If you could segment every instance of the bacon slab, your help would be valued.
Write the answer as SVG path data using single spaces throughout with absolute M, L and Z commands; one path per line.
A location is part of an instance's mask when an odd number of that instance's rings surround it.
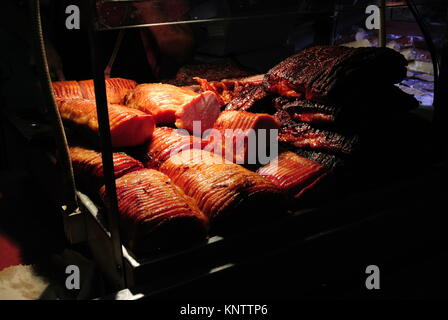
M 172 183 L 171 179 L 161 172 L 150 169 L 143 169 L 126 174 L 116 180 L 116 187 L 118 203 L 118 209 L 120 214 L 125 242 L 135 252 L 144 252 L 159 248 L 185 247 L 189 244 L 206 239 L 207 231 L 207 219 L 199 209 L 193 199 L 189 197 L 178 187 Z M 101 187 L 100 193 L 102 198 L 106 198 L 105 187 Z
M 266 99 L 270 96 L 264 89 L 263 85 L 258 85 L 256 86 L 252 86 L 245 88 L 238 93 L 228 104 L 225 109 L 226 110 L 244 111 L 257 112 L 267 112 L 270 106 L 272 105 L 270 99 Z
M 300 156 L 292 152 L 284 152 L 278 156 L 275 160 L 257 170 L 258 173 L 271 181 L 281 189 L 296 199 L 300 198 L 304 193 L 311 189 L 321 180 L 327 175 L 327 171 L 324 166 L 318 163 Z
M 232 62 L 226 62 L 222 63 L 209 63 L 189 65 L 185 65 L 180 68 L 177 73 L 174 79 L 170 79 L 162 82 L 180 86 L 194 84 L 195 82 L 193 78 L 198 76 L 202 78 L 208 79 L 210 81 L 219 81 L 223 79 L 230 79 L 248 77 L 253 74 L 253 73 L 243 69 L 239 66 Z
M 312 127 L 308 124 L 304 123 L 290 123 L 290 124 L 280 129 L 278 139 L 281 142 L 290 144 L 298 148 L 302 148 L 334 152 L 340 154 L 352 154 L 356 147 L 358 142 L 358 136 L 345 136 L 341 134 L 325 130 L 317 129 Z
M 319 163 L 325 167 L 325 168 L 333 170 L 341 168 L 345 165 L 345 161 L 340 157 L 336 155 L 320 151 L 307 150 L 294 148 L 293 152 L 297 154 L 302 157 L 304 157 L 315 162 Z
M 87 149 L 80 147 L 70 147 L 69 150 L 72 163 L 77 182 L 80 182 L 82 186 L 89 190 L 97 192 L 104 183 L 102 156 L 101 153 L 94 150 Z M 113 155 L 114 170 L 115 178 L 118 178 L 130 172 L 143 169 L 143 164 L 122 152 L 115 152 Z
M 213 81 L 211 82 L 205 79 L 199 77 L 195 77 L 192 79 L 196 80 L 199 85 L 202 92 L 209 91 L 215 92 L 221 99 L 221 105 L 225 105 L 229 103 L 243 91 L 243 90 L 261 85 L 263 81 L 263 75 L 259 75 L 241 79 L 224 79 L 220 81 Z
M 152 116 L 140 111 L 123 106 L 114 104 L 110 104 L 108 108 L 112 146 L 117 147 L 135 146 L 144 143 L 150 139 L 154 130 L 155 126 L 154 120 Z M 64 122 L 75 126 L 80 132 L 85 134 L 96 143 L 98 138 L 98 123 L 96 105 L 94 101 L 73 99 L 73 100 L 58 100 L 58 108 Z
M 339 112 L 339 108 L 333 106 L 325 105 L 307 100 L 301 99 L 295 99 L 280 97 L 274 98 L 274 105 L 276 109 L 280 111 L 284 111 L 288 113 L 291 119 L 304 122 L 311 123 L 318 123 L 325 124 L 334 123 Z M 277 115 L 282 119 L 282 112 Z
M 201 129 L 204 130 L 211 128 L 219 114 L 220 110 L 220 105 L 219 98 L 215 93 L 208 91 L 199 94 L 191 90 L 186 89 L 167 84 L 159 84 L 143 84 L 138 86 L 127 95 L 126 103 L 128 107 L 134 108 L 153 115 L 157 124 L 166 125 L 174 125 L 178 128 L 185 129 L 193 133 L 193 121 L 201 121 Z
M 349 95 L 351 91 L 361 89 L 371 83 L 385 82 L 391 85 L 400 82 L 405 77 L 407 61 L 402 55 L 389 48 L 352 48 L 336 46 L 316 46 L 302 51 L 288 58 L 281 62 L 266 73 L 263 83 L 266 90 L 285 97 L 302 98 L 318 102 L 333 101 L 342 96 Z
M 279 110 L 273 115 L 274 117 L 281 125 L 283 127 L 287 126 L 294 122 L 291 115 L 287 112 L 283 110 Z
M 196 200 L 200 208 L 209 219 L 213 228 L 220 231 L 235 229 L 242 225 L 253 224 L 267 217 L 278 216 L 281 212 L 281 193 L 278 187 L 260 175 L 206 151 L 196 149 L 182 152 L 164 162 L 159 169 L 167 175 L 190 196 Z
M 189 135 L 188 132 L 182 131 L 182 130 L 165 127 L 159 127 L 154 130 L 153 135 L 146 149 L 146 153 L 145 166 L 148 168 L 152 168 L 156 169 L 171 156 L 176 154 L 182 151 L 196 148 L 201 149 L 207 145 L 209 141 L 202 140 L 201 138 Z

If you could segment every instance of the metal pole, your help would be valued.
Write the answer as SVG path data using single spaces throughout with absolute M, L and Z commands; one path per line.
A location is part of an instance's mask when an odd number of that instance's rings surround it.
M 413 0 L 406 0 L 407 5 L 420 29 L 423 34 L 426 43 L 431 56 L 434 72 L 434 99 L 433 103 L 434 109 L 434 115 L 433 122 L 436 129 L 436 138 L 443 137 L 445 132 L 447 112 L 446 111 L 446 103 L 448 100 L 444 86 L 448 80 L 446 74 L 448 71 L 445 60 L 445 65 L 444 74 L 441 80 L 441 62 L 439 58 L 440 53 L 445 54 L 444 58 L 447 58 L 448 45 L 447 44 L 447 34 L 445 36 L 443 45 L 445 49 L 438 53 L 430 32 L 423 18 L 419 13 L 417 6 Z M 437 141 L 437 147 L 446 145 L 445 139 L 440 139 L 444 141 Z M 441 150 L 441 156 L 446 157 L 446 146 L 445 150 Z
M 384 0 L 379 0 L 380 16 L 380 20 L 379 39 L 379 46 L 382 47 L 386 47 L 386 1 Z
M 116 59 L 117 55 L 122 43 L 123 37 L 124 39 L 125 30 L 120 30 L 116 41 L 114 49 L 111 56 L 108 64 L 105 69 L 104 74 L 105 74 L 105 78 L 110 78 L 111 71 Z
M 106 90 L 105 81 L 104 68 L 100 56 L 99 42 L 100 38 L 99 34 L 95 29 L 94 23 L 95 1 L 92 1 L 91 12 L 91 19 L 89 25 L 89 36 L 94 82 L 96 103 L 100 138 L 103 167 L 103 171 L 106 191 L 106 204 L 108 216 L 108 222 L 116 271 L 119 276 L 119 283 L 116 284 L 118 290 L 126 288 L 126 282 L 124 268 L 122 246 L 121 242 L 119 218 L 114 170 L 113 157 L 110 128 Z

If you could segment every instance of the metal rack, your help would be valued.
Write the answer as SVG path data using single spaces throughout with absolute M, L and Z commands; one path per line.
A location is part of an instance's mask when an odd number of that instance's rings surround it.
M 109 225 L 107 238 L 101 237 L 101 229 L 106 233 L 106 229 L 94 227 L 92 231 L 106 242 L 110 239 L 112 252 L 109 257 L 114 263 L 113 271 L 108 273 L 115 282 L 117 288 L 122 289 L 136 282 L 136 270 L 150 268 L 158 262 L 147 261 L 144 268 L 129 253 L 122 245 L 120 238 L 120 233 L 114 175 L 113 170 L 112 152 L 105 85 L 104 70 L 100 68 L 98 40 L 102 32 L 113 30 L 123 30 L 133 28 L 139 28 L 169 24 L 230 22 L 257 19 L 276 18 L 284 16 L 285 14 L 299 17 L 305 15 L 320 15 L 324 12 L 316 12 L 297 10 L 292 12 L 283 10 L 283 12 L 268 14 L 243 15 L 235 17 L 216 17 L 208 19 L 195 19 L 179 21 L 148 23 L 142 23 L 135 25 L 107 26 L 94 14 L 91 16 L 90 35 L 91 52 L 94 69 L 93 71 L 100 136 L 105 178 L 106 191 L 108 196 L 107 211 Z M 222 247 L 223 238 L 213 236 L 205 246 L 194 248 L 195 254 L 205 253 L 204 259 L 208 255 L 212 247 Z M 90 214 L 86 222 L 98 223 L 97 211 L 85 196 L 80 196 L 81 203 L 89 203 L 85 207 Z M 205 259 L 200 274 L 221 270 L 226 264 L 211 266 L 207 269 L 207 264 Z M 106 3 L 132 3 L 136 1 L 121 0 L 117 1 L 100 1 L 99 5 Z M 92 12 L 97 12 L 97 1 L 91 1 Z M 179 255 L 175 255 L 176 259 L 180 258 L 186 253 L 180 253 Z M 165 258 L 161 261 L 168 261 L 171 259 Z M 225 246 L 229 245 L 227 241 Z

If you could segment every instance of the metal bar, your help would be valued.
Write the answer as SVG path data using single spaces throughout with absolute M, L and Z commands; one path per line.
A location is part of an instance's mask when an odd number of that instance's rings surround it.
M 381 0 L 379 1 L 380 15 L 380 21 L 379 40 L 379 46 L 382 47 L 386 47 L 386 2 L 385 0 Z
M 105 74 L 105 78 L 110 78 L 111 71 L 114 64 L 123 39 L 124 38 L 125 30 L 120 30 L 120 31 L 117 38 L 114 49 L 107 66 L 106 67 L 104 72 Z
M 99 130 L 106 193 L 106 205 L 107 209 L 109 230 L 111 234 L 111 241 L 113 252 L 116 271 L 119 275 L 120 281 L 115 285 L 120 289 L 126 288 L 126 281 L 123 266 L 123 257 L 120 231 L 115 179 L 113 160 L 113 156 L 107 100 L 104 71 L 99 52 L 99 45 L 100 35 L 94 30 L 92 22 L 89 26 L 89 35 L 94 84 Z M 94 0 L 91 3 L 95 4 Z
M 201 23 L 216 22 L 223 22 L 240 21 L 256 19 L 265 19 L 270 18 L 290 16 L 299 15 L 315 15 L 319 16 L 325 14 L 329 14 L 328 11 L 296 11 L 292 12 L 288 12 L 275 14 L 270 14 L 254 16 L 234 17 L 217 18 L 207 19 L 188 20 L 167 22 L 151 23 L 134 25 L 130 25 L 115 27 L 109 27 L 98 23 L 97 28 L 98 31 L 107 31 L 129 29 L 148 27 L 159 26 L 171 25 L 186 24 Z

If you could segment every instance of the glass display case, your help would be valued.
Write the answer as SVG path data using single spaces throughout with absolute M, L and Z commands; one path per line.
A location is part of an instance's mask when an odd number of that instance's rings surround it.
M 427 175 L 432 177 L 444 159 L 439 157 L 442 144 L 428 145 L 436 125 L 434 114 L 440 119 L 445 116 L 442 110 L 444 71 L 446 44 L 446 4 L 442 1 L 282 1 L 247 1 L 191 0 L 154 1 L 101 0 L 83 2 L 82 13 L 89 13 L 81 28 L 88 31 L 89 45 L 79 50 L 90 51 L 106 194 L 108 200 L 104 203 L 84 189 L 75 189 L 78 206 L 77 218 L 66 220 L 67 235 L 75 234 L 78 241 L 88 242 L 92 254 L 114 290 L 145 286 L 145 296 L 181 285 L 201 281 L 246 264 L 255 268 L 266 260 L 273 261 L 280 252 L 288 251 L 291 256 L 310 255 L 303 247 L 334 248 L 329 238 L 348 235 L 367 226 L 379 234 L 384 226 L 395 226 L 408 217 L 404 212 L 420 209 L 420 199 L 431 198 L 431 188 L 422 192 L 421 186 Z M 317 45 L 357 48 L 385 46 L 401 53 L 408 60 L 407 75 L 397 86 L 403 91 L 417 98 L 419 105 L 412 110 L 396 114 L 383 107 L 365 110 L 366 120 L 364 136 L 365 145 L 354 158 L 343 159 L 348 164 L 328 181 L 325 192 L 288 207 L 288 214 L 268 223 L 255 224 L 237 232 L 223 235 L 211 234 L 207 240 L 179 250 L 157 251 L 144 255 L 135 254 L 123 241 L 118 204 L 113 155 L 118 150 L 112 146 L 108 101 L 105 80 L 109 78 L 126 77 L 141 83 L 165 83 L 200 90 L 200 85 L 192 77 L 200 77 L 212 82 L 236 78 L 263 77 L 272 67 L 298 52 Z M 372 91 L 368 97 L 353 96 L 359 106 L 378 96 L 376 102 L 392 109 L 395 102 L 384 92 Z M 373 3 L 379 11 L 379 29 L 368 30 L 365 22 L 374 12 L 365 11 Z M 129 44 L 137 40 L 142 41 L 138 48 Z M 136 150 L 119 149 L 130 154 Z M 342 128 L 350 132 L 359 129 Z

